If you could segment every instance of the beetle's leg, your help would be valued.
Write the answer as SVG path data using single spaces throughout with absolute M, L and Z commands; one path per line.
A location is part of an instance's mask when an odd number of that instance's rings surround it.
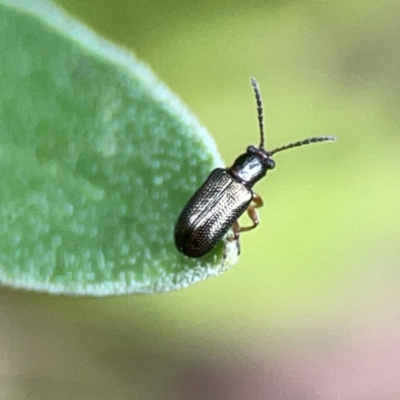
M 254 193 L 253 192 L 252 202 L 254 203 L 253 208 L 258 208 L 263 206 L 264 204 L 262 198 L 258 194 Z
M 235 221 L 232 226 L 232 229 L 235 236 L 231 239 L 236 241 L 238 250 L 238 254 L 240 254 L 240 239 L 239 241 L 240 233 L 243 232 L 250 231 L 259 225 L 259 219 L 257 211 L 255 209 L 263 206 L 263 201 L 261 197 L 257 194 L 253 192 L 252 202 L 255 204 L 248 207 L 247 212 L 249 216 L 253 223 L 253 225 L 248 227 L 240 227 L 238 221 Z
M 232 231 L 233 229 L 234 236 L 232 240 L 235 240 L 236 242 L 237 247 L 238 251 L 238 256 L 240 253 L 240 242 L 239 238 L 241 230 L 240 226 L 238 222 L 239 221 L 235 221 L 232 226 Z
M 240 226 L 237 220 L 232 225 L 232 230 L 234 234 L 234 236 L 235 237 L 227 239 L 231 241 L 236 241 L 237 251 L 238 249 L 238 256 L 240 253 L 240 242 L 239 238 L 241 230 Z M 225 251 L 224 253 L 224 258 L 226 258 Z
M 241 229 L 239 224 L 238 221 L 235 221 L 232 226 L 232 231 L 233 229 L 234 236 L 233 240 L 237 240 L 239 237 Z
M 257 211 L 255 209 L 263 206 L 263 201 L 261 197 L 257 194 L 253 193 L 252 201 L 255 205 L 250 205 L 247 210 L 248 215 L 253 223 L 253 225 L 248 227 L 242 227 L 240 228 L 240 232 L 244 232 L 249 231 L 257 227 L 259 223 L 259 219 Z
M 255 228 L 259 225 L 259 219 L 257 211 L 256 211 L 254 206 L 249 206 L 247 210 L 248 216 L 249 216 L 253 223 L 253 225 L 252 226 L 244 227 L 240 227 L 240 231 L 241 233 L 244 232 L 249 231 Z M 259 207 L 258 205 L 255 207 Z

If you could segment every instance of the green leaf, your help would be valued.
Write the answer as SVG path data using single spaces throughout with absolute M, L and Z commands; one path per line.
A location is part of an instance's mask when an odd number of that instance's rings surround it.
M 234 241 L 221 242 L 212 253 L 200 259 L 190 259 L 178 253 L 173 242 L 173 226 L 184 204 L 213 168 L 221 163 L 213 141 L 205 130 L 170 91 L 156 79 L 150 71 L 131 54 L 100 38 L 50 3 L 44 1 L 0 0 L 0 282 L 13 287 L 76 295 L 105 295 L 139 292 L 161 292 L 184 287 L 213 275 L 218 275 L 237 261 L 237 251 Z

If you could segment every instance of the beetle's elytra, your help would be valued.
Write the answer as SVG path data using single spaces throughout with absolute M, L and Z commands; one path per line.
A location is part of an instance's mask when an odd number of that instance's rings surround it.
M 182 211 L 176 223 L 174 233 L 176 247 L 185 255 L 191 257 L 200 257 L 211 251 L 227 232 L 232 227 L 239 249 L 239 236 L 240 232 L 252 230 L 259 224 L 259 220 L 256 208 L 263 205 L 262 198 L 252 191 L 254 184 L 264 177 L 268 171 L 276 167 L 272 156 L 283 150 L 312 143 L 327 141 L 337 141 L 336 137 L 328 136 L 314 137 L 283 146 L 270 151 L 265 150 L 264 145 L 263 112 L 262 103 L 257 82 L 253 77 L 251 81 L 255 94 L 258 113 L 260 136 L 260 147 L 249 146 L 244 154 L 240 155 L 235 161 L 231 167 L 226 169 L 220 168 L 213 170 L 205 182 L 194 194 Z M 237 220 L 246 210 L 254 225 L 246 227 L 240 227 Z

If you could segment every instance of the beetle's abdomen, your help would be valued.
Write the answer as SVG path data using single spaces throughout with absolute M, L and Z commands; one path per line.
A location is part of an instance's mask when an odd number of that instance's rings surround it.
M 248 207 L 252 198 L 252 191 L 232 177 L 228 171 L 219 167 L 212 172 L 205 182 L 198 190 L 189 201 L 181 213 L 176 224 L 174 233 L 176 246 L 184 254 L 191 257 L 199 257 L 204 255 L 210 251 L 222 238 L 235 221 L 239 218 Z

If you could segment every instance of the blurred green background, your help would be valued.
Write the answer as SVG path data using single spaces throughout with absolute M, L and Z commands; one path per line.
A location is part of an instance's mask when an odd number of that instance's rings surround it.
M 393 0 L 373 1 L 246 1 L 217 2 L 206 0 L 196 2 L 143 0 L 86 1 L 60 0 L 56 2 L 105 37 L 134 51 L 175 91 L 213 135 L 228 166 L 249 144 L 259 144 L 255 103 L 249 78 L 255 76 L 260 84 L 266 117 L 267 146 L 271 148 L 313 135 L 334 134 L 341 140 L 335 144 L 320 144 L 277 154 L 277 168 L 255 187 L 266 203 L 260 211 L 261 223 L 257 230 L 242 236 L 242 254 L 238 265 L 227 273 L 180 291 L 157 295 L 98 299 L 57 297 L 0 289 L 0 399 L 216 399 L 400 399 L 400 253 L 399 249 L 400 225 L 400 67 L 400 2 Z

